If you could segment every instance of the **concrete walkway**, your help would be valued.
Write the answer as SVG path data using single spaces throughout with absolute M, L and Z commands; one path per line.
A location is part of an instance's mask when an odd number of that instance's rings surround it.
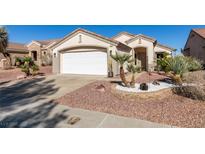
M 61 127 L 84 128 L 171 128 L 171 126 L 155 123 L 143 120 L 140 120 L 132 118 L 128 118 L 100 112 L 91 111 L 82 109 L 74 108 L 70 108 L 67 113 L 68 115 L 68 119 L 67 119 L 63 122 L 58 124 L 57 127 Z M 81 119 L 73 125 L 68 124 L 67 122 L 69 119 L 69 117 L 78 117 Z M 60 106 L 63 108 L 64 108 L 62 105 Z
M 77 109 L 62 105 L 54 103 L 53 99 L 55 99 L 81 87 L 91 82 L 98 80 L 103 80 L 103 77 L 88 76 L 84 77 L 76 76 L 57 76 L 53 75 L 45 78 L 33 79 L 34 80 L 17 81 L 5 83 L 0 83 L 0 127 L 47 127 L 51 128 L 55 127 L 88 128 L 92 128 L 96 127 L 101 128 L 115 128 L 113 127 L 122 128 L 129 128 L 133 127 L 137 128 L 164 127 L 170 128 L 171 126 L 164 125 L 136 119 L 117 116 L 105 113 L 90 111 L 82 109 Z M 79 121 L 73 125 L 68 124 L 68 120 L 73 117 L 79 117 L 81 121 Z

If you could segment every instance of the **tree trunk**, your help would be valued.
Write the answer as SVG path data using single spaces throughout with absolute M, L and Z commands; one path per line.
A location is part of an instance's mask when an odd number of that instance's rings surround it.
M 7 67 L 6 65 L 7 69 L 11 68 L 12 64 L 11 65 L 12 61 L 11 63 L 11 58 L 9 54 L 7 53 L 3 53 L 3 54 L 7 61 Z
M 135 86 L 135 74 L 133 72 L 131 82 L 130 81 L 130 85 L 133 89 Z
M 120 77 L 125 86 L 128 86 L 128 83 L 125 77 L 125 75 L 123 67 L 121 65 L 120 70 Z

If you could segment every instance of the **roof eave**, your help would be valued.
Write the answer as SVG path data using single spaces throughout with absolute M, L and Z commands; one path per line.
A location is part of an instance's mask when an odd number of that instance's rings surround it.
M 61 44 L 62 42 L 76 33 L 76 34 L 82 32 L 82 33 L 86 33 L 94 36 L 100 38 L 100 40 L 104 40 L 106 42 L 112 44 L 110 45 L 114 45 L 117 46 L 119 42 L 112 40 L 111 40 L 107 38 L 92 32 L 82 29 L 78 28 L 80 29 L 77 29 L 74 31 L 65 36 L 63 39 L 58 42 L 57 42 L 53 45 L 50 46 L 50 47 L 52 50 L 57 46 Z

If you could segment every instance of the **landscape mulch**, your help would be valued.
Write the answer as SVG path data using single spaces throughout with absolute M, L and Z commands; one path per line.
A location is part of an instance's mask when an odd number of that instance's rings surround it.
M 163 95 L 167 95 L 167 97 L 163 97 L 137 98 L 133 99 L 119 97 L 113 93 L 113 83 L 106 81 L 96 81 L 85 86 L 77 90 L 67 94 L 59 99 L 55 100 L 56 102 L 76 108 L 80 108 L 97 111 L 118 115 L 127 117 L 131 117 L 144 120 L 180 127 L 205 127 L 205 102 L 191 99 L 171 93 L 171 94 L 162 93 Z M 95 88 L 101 85 L 106 88 L 103 92 Z M 143 82 L 145 81 L 142 77 L 141 79 L 137 81 Z M 152 77 L 152 80 L 157 78 Z

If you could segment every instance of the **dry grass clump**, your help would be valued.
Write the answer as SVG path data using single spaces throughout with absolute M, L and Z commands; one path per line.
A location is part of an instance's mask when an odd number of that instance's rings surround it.
M 194 84 L 204 85 L 205 83 L 205 71 L 203 70 L 200 71 L 190 72 L 184 74 L 183 81 L 186 83 L 196 83 Z
M 177 87 L 173 88 L 173 92 L 178 95 L 182 96 L 196 100 L 198 100 L 205 101 L 205 86 L 180 86 L 182 87 Z
M 189 72 L 184 75 L 183 79 L 184 83 L 194 84 L 196 85 L 186 86 L 182 86 L 174 88 L 173 87 L 173 92 L 176 94 L 196 100 L 200 100 L 205 101 L 205 71 L 196 71 L 194 72 Z

